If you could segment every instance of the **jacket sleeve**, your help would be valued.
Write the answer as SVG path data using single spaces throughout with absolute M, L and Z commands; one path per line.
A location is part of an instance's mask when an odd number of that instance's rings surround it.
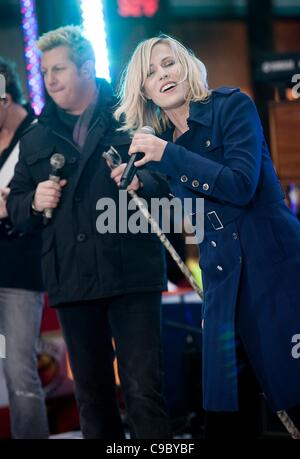
M 258 182 L 261 165 L 263 138 L 262 128 L 256 108 L 252 100 L 245 94 L 236 92 L 226 99 L 220 111 L 219 119 L 214 121 L 219 123 L 223 141 L 223 153 L 224 157 L 223 164 L 206 158 L 181 146 L 168 142 L 159 165 L 158 170 L 172 177 L 174 181 L 196 192 L 191 181 L 197 179 L 200 183 L 199 191 L 205 196 L 210 196 L 218 200 L 241 206 L 245 205 L 253 198 Z M 185 175 L 186 182 L 182 183 L 181 177 Z
M 31 206 L 36 187 L 36 184 L 30 174 L 29 168 L 24 158 L 26 153 L 23 142 L 21 139 L 20 144 L 20 153 L 19 160 L 15 168 L 15 173 L 10 186 L 11 190 L 7 202 L 7 207 L 9 216 L 15 228 L 20 232 L 29 233 L 33 231 L 37 226 L 42 225 L 42 215 L 33 215 Z
M 141 198 L 148 199 L 154 198 L 169 197 L 170 193 L 170 189 L 166 179 L 162 174 L 145 169 L 141 169 L 137 171 L 137 175 L 139 179 L 142 183 L 143 187 L 138 190 L 138 194 Z

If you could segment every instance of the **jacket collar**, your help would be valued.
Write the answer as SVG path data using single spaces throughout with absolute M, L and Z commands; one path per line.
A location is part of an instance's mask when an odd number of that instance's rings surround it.
M 212 122 L 213 114 L 213 99 L 219 95 L 228 95 L 234 92 L 240 91 L 238 88 L 219 87 L 221 88 L 214 89 L 209 97 L 206 101 L 200 102 L 190 102 L 190 112 L 189 116 L 188 121 L 193 121 L 197 123 L 201 124 L 205 126 L 211 126 Z
M 189 115 L 188 122 L 193 121 L 199 124 L 205 125 L 206 126 L 210 126 L 212 123 L 212 94 L 206 101 L 196 102 L 191 102 L 190 105 L 190 110 Z

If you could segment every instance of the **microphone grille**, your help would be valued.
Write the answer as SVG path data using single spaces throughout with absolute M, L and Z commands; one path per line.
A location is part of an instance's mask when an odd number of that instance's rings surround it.
M 140 133 L 149 134 L 155 135 L 155 130 L 150 126 L 143 126 L 139 131 Z
M 63 167 L 65 163 L 65 158 L 62 154 L 56 153 L 51 156 L 50 161 L 51 166 L 55 169 L 59 169 L 63 168 Z

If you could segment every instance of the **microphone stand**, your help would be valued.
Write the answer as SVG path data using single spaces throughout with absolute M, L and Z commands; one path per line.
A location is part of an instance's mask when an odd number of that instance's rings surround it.
M 203 292 L 195 280 L 195 279 L 188 267 L 185 264 L 174 247 L 160 228 L 157 222 L 155 221 L 142 201 L 134 190 L 127 190 L 128 193 L 132 198 L 137 205 L 139 209 L 144 216 L 151 225 L 151 227 L 173 259 L 190 284 L 199 296 L 202 302 L 203 300 Z
M 127 190 L 127 192 L 131 197 L 134 201 L 141 212 L 149 223 L 150 223 L 153 230 L 160 240 L 175 262 L 190 284 L 193 288 L 198 294 L 202 302 L 203 300 L 203 292 L 195 280 L 195 279 L 188 267 L 185 264 L 179 255 L 174 247 L 160 228 L 157 222 L 153 218 L 148 210 L 142 201 L 134 190 Z M 113 169 L 122 163 L 122 159 L 119 154 L 114 148 L 115 147 L 111 147 L 108 151 L 103 153 L 103 156 L 107 163 L 110 168 Z

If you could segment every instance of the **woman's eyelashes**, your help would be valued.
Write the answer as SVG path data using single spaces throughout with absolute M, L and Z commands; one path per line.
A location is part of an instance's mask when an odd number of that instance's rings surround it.
M 175 63 L 175 61 L 171 60 L 172 61 L 167 61 L 162 64 L 161 67 L 164 68 L 170 67 L 174 65 Z M 155 68 L 151 66 L 151 67 L 147 74 L 147 77 L 149 77 L 155 74 L 156 70 Z

